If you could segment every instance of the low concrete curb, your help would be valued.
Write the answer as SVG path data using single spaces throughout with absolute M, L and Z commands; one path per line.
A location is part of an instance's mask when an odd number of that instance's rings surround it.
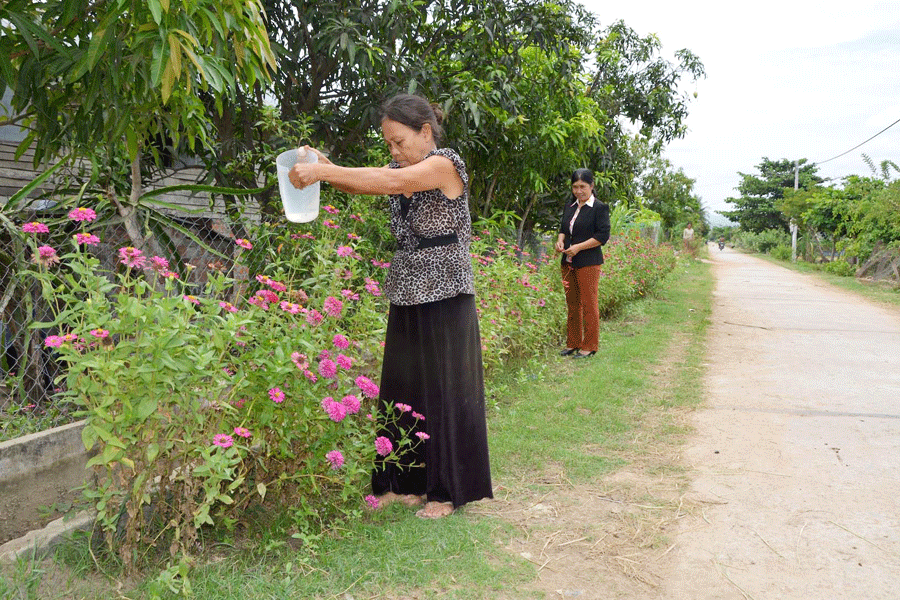
M 8 542 L 0 546 L 0 562 L 14 562 L 20 557 L 29 557 L 34 556 L 39 559 L 47 555 L 52 548 L 60 543 L 76 531 L 89 529 L 93 526 L 96 516 L 93 511 L 81 511 L 67 521 L 64 517 L 53 521 L 42 529 L 31 531 L 19 538 Z
M 16 478 L 48 467 L 72 455 L 86 454 L 80 434 L 87 421 L 82 420 L 77 422 L 36 433 L 27 435 L 0 443 L 0 482 Z
M 86 421 L 80 421 L 0 443 L 0 544 L 27 537 L 28 532 L 42 532 L 50 518 L 61 514 L 57 508 L 70 505 L 82 495 L 78 490 L 92 474 L 85 466 L 92 453 L 86 452 L 82 440 L 82 432 Z M 48 508 L 56 513 L 46 514 Z

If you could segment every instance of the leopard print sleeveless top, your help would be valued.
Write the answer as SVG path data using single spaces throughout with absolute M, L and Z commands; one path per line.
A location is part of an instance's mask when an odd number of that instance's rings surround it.
M 414 193 L 410 199 L 400 195 L 390 195 L 391 231 L 397 242 L 398 248 L 394 254 L 384 286 L 384 292 L 391 303 L 399 305 L 414 305 L 446 299 L 462 294 L 474 294 L 474 278 L 470 255 L 471 233 L 471 219 L 468 203 L 468 177 L 465 164 L 459 155 L 451 148 L 434 149 L 425 156 L 439 155 L 448 158 L 454 165 L 464 185 L 463 193 L 457 198 L 450 200 L 438 189 Z M 420 238 L 436 238 L 456 233 L 459 242 L 420 249 Z M 400 168 L 393 160 L 389 167 Z

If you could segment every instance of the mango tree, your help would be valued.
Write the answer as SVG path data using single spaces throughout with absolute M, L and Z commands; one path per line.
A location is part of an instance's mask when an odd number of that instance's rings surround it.
M 159 145 L 194 149 L 199 145 L 209 145 L 213 134 L 209 113 L 221 110 L 224 101 L 234 96 L 240 85 L 251 87 L 270 78 L 276 65 L 265 28 L 263 11 L 259 0 L 196 0 L 188 3 L 166 0 L 93 2 L 86 0 L 10 1 L 0 6 L 0 54 L 12 58 L 0 67 L 0 90 L 12 89 L 12 113 L 6 121 L 22 124 L 30 132 L 18 148 L 19 155 L 32 145 L 36 163 L 51 160 L 62 154 L 110 167 L 120 160 L 127 160 L 130 188 L 126 197 L 110 192 L 107 199 L 117 212 L 134 246 L 142 248 L 150 230 L 145 209 L 158 204 L 153 198 L 159 194 L 145 195 L 142 183 L 142 157 L 157 155 Z

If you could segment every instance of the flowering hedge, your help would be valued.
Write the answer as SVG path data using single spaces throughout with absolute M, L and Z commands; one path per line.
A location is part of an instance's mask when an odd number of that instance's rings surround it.
M 389 252 L 373 240 L 386 239 L 384 213 L 362 215 L 328 206 L 327 217 L 305 228 L 264 223 L 247 239 L 235 240 L 236 262 L 233 272 L 213 272 L 202 289 L 183 283 L 164 257 L 147 256 L 135 248 L 120 248 L 116 272 L 104 272 L 92 250 L 102 241 L 88 230 L 94 217 L 89 209 L 77 209 L 68 216 L 81 226 L 64 255 L 39 241 L 48 228 L 36 222 L 21 228 L 32 248 L 37 279 L 56 316 L 53 322 L 38 324 L 48 330 L 45 343 L 66 367 L 60 396 L 81 406 L 88 422 L 83 435 L 86 447 L 97 449 L 90 463 L 101 475 L 96 486 L 85 491 L 110 539 L 128 566 L 138 565 L 145 550 L 164 541 L 173 554 L 192 549 L 201 526 L 235 524 L 249 505 L 271 503 L 289 507 L 301 532 L 340 518 L 352 518 L 377 502 L 363 491 L 373 462 L 394 460 L 407 445 L 428 443 L 426 434 L 415 426 L 394 440 L 384 436 L 379 426 L 411 410 L 405 403 L 379 407 L 375 402 L 387 305 L 379 289 Z M 562 341 L 565 311 L 557 257 L 531 255 L 482 228 L 472 243 L 485 365 L 488 377 L 510 357 L 523 357 Z M 673 266 L 672 250 L 655 248 L 631 237 L 610 242 L 601 287 L 604 314 L 636 295 L 646 294 Z M 414 414 L 416 426 L 426 417 Z M 249 277 L 234 278 L 243 269 Z

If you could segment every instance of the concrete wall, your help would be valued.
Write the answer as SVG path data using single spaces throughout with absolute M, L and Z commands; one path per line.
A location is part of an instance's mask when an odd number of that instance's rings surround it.
M 67 506 L 80 497 L 79 489 L 92 474 L 84 467 L 90 455 L 85 451 L 81 438 L 84 421 L 74 423 L 0 443 L 0 544 L 19 537 L 31 530 L 40 528 L 61 515 L 59 511 L 48 512 L 44 509 L 54 504 Z

